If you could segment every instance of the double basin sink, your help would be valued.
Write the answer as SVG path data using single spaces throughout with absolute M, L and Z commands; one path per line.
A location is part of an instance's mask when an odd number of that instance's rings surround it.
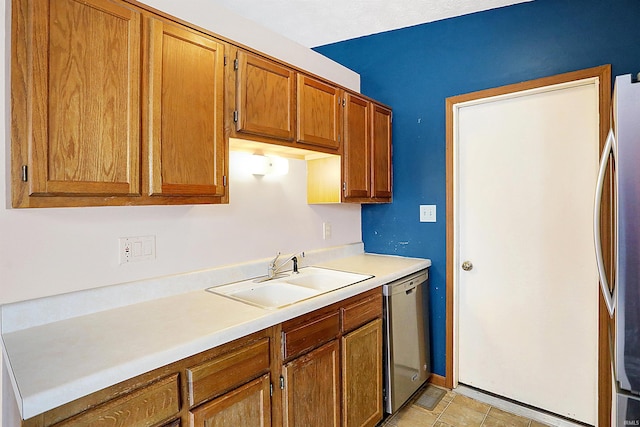
M 373 276 L 315 267 L 300 268 L 299 273 L 288 273 L 284 276 L 264 281 L 254 279 L 208 288 L 207 291 L 265 309 L 276 309 L 344 287 L 369 279 Z

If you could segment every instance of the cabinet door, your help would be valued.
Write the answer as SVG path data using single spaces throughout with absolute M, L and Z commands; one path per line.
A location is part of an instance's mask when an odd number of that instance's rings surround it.
M 224 46 L 211 38 L 190 31 L 182 27 L 151 18 L 148 59 L 149 66 L 148 73 L 149 101 L 148 112 L 149 136 L 150 195 L 187 195 L 224 196 L 224 172 L 226 152 L 223 122 Z
M 383 395 L 382 386 L 382 319 L 377 319 L 341 338 L 342 340 L 342 381 L 343 403 L 343 427 L 364 427 L 375 426 L 382 418 L 382 399 Z
M 295 110 L 295 74 L 293 70 L 279 64 L 246 52 L 239 51 L 237 59 L 236 94 L 236 110 L 234 117 L 237 132 L 269 137 L 290 141 L 294 140 Z
M 14 37 L 18 37 L 12 63 L 12 97 L 14 114 L 19 116 L 12 128 L 14 159 L 24 160 L 21 177 L 14 175 L 14 206 L 28 206 L 26 196 L 49 195 L 83 196 L 90 195 L 131 195 L 139 193 L 140 113 L 140 68 L 141 18 L 139 13 L 125 5 L 105 0 L 15 0 L 14 4 Z
M 323 148 L 333 151 L 339 151 L 340 143 L 342 104 L 341 91 L 337 88 L 299 73 L 297 91 L 297 105 L 298 127 L 297 140 L 301 143 Z
M 313 351 L 290 362 L 284 366 L 283 373 L 285 379 L 284 396 L 284 425 L 288 427 L 298 426 L 303 427 L 327 427 L 340 425 L 340 419 L 339 354 L 339 342 L 335 340 Z
M 259 427 L 271 426 L 270 386 L 269 375 L 267 374 L 208 403 L 202 405 L 191 411 L 191 427 L 219 427 L 236 426 Z
M 372 131 L 372 161 L 373 165 L 372 170 L 372 197 L 377 198 L 390 200 L 392 195 L 392 142 L 391 131 L 392 127 L 391 120 L 392 114 L 391 110 L 377 104 L 373 104 Z
M 365 198 L 370 197 L 370 188 L 371 184 L 370 171 L 371 166 L 370 145 L 370 101 L 348 93 L 345 96 L 346 104 L 345 109 L 343 158 L 344 192 L 344 198 L 347 200 L 351 198 Z

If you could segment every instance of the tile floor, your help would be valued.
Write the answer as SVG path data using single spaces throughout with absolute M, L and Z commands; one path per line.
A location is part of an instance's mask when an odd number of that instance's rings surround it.
M 548 427 L 546 424 L 506 412 L 490 405 L 451 391 L 449 390 L 432 412 L 413 403 L 407 404 L 404 408 L 392 416 L 384 420 L 380 425 L 386 427 Z

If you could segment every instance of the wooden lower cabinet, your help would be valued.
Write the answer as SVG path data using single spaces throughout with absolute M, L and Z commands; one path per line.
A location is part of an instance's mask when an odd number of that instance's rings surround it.
M 118 398 L 111 400 L 56 425 L 60 427 L 73 426 L 153 426 L 177 415 L 180 408 L 178 374 L 174 374 Z
M 72 426 L 221 427 L 251 426 L 352 427 L 367 427 L 376 425 L 382 418 L 382 300 L 381 287 L 361 294 L 143 374 L 78 399 L 24 421 L 22 427 Z
M 343 405 L 343 427 L 368 427 L 375 426 L 382 418 L 382 400 L 383 396 L 382 387 L 382 320 L 378 318 L 362 327 L 342 337 L 342 383 Z
M 286 364 L 283 369 L 284 385 L 284 425 L 288 427 L 296 426 L 303 427 L 327 427 L 340 425 L 340 396 L 339 377 L 340 373 L 339 340 L 334 340 L 319 348 Z
M 190 427 L 220 427 L 233 426 L 262 427 L 271 426 L 270 375 L 266 374 L 261 377 L 242 386 L 210 402 L 204 404 L 191 411 L 190 420 Z
M 348 299 L 344 301 L 285 322 L 282 327 L 282 356 L 286 363 L 283 368 L 283 426 L 318 426 L 369 427 L 374 426 L 383 418 L 382 389 L 382 295 L 379 288 Z

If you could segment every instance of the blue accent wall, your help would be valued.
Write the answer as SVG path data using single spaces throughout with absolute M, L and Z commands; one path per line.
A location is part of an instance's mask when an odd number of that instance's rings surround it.
M 445 170 L 445 98 L 452 96 L 605 64 L 612 64 L 612 76 L 640 72 L 640 0 L 536 0 L 531 2 L 378 34 L 320 47 L 314 49 L 361 74 L 361 92 L 393 107 L 393 204 L 362 206 L 363 238 L 366 252 L 430 258 L 431 262 L 430 312 L 433 372 L 445 376 L 445 287 L 446 283 Z M 419 204 L 437 204 L 437 223 L 419 223 Z

